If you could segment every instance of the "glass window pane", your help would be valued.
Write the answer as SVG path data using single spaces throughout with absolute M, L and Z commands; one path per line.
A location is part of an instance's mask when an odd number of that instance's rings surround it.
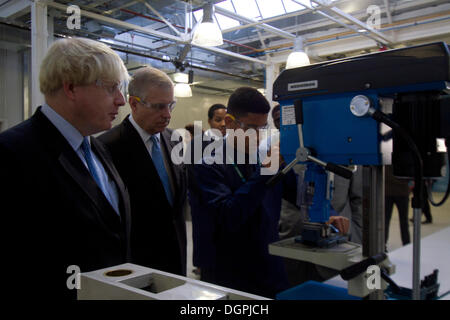
M 259 11 L 256 4 L 255 0 L 233 0 L 237 15 L 238 14 L 252 19 L 259 20 L 261 19 Z
M 235 12 L 235 11 L 231 2 L 231 0 L 228 0 L 215 4 L 215 6 L 220 7 L 229 11 L 234 12 Z
M 263 17 L 263 19 L 275 16 L 278 16 L 286 13 L 282 4 L 280 0 L 257 0 L 259 8 Z
M 283 0 L 285 8 L 288 13 L 305 9 L 303 6 L 290 0 Z M 310 1 L 308 0 L 295 0 L 298 2 L 303 3 L 308 6 L 310 6 Z
M 239 26 L 240 24 L 237 20 L 223 16 L 223 15 L 216 13 L 215 12 L 215 16 L 219 25 L 222 30 L 227 29 L 233 27 Z
M 195 11 L 194 10 L 193 14 L 197 23 L 200 23 L 203 16 L 203 9 Z

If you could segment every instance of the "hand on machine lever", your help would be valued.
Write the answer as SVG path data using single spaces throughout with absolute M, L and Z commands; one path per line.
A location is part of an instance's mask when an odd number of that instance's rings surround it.
M 344 235 L 348 234 L 350 223 L 349 219 L 345 217 L 341 216 L 330 216 L 330 218 L 326 224 L 329 225 L 333 225 L 336 227 L 340 234 Z

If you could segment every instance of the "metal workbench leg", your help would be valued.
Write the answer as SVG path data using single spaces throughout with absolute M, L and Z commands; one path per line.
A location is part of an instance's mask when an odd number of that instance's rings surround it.
M 385 251 L 385 197 L 384 174 L 384 166 L 364 166 L 363 169 L 363 254 L 365 257 L 369 257 Z M 384 300 L 384 295 L 383 290 L 377 290 L 368 297 L 371 300 Z

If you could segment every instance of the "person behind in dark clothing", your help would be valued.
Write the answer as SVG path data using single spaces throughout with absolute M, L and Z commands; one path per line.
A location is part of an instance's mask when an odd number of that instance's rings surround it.
M 171 140 L 172 130 L 167 128 L 175 105 L 173 84 L 171 80 L 163 71 L 150 67 L 144 67 L 135 72 L 129 86 L 129 102 L 131 109 L 131 114 L 124 119 L 122 123 L 100 136 L 99 139 L 106 144 L 112 155 L 113 160 L 130 194 L 131 212 L 133 222 L 131 228 L 131 250 L 132 262 L 139 265 L 181 275 L 186 275 L 186 244 L 185 207 L 187 184 L 186 170 L 183 164 L 176 164 L 172 161 L 171 152 L 177 143 Z
M 271 112 L 271 113 L 275 127 L 279 130 L 280 128 L 280 116 L 281 118 L 280 109 L 280 104 L 276 104 L 278 105 L 275 105 Z
M 432 222 L 432 218 L 428 197 L 428 187 L 431 188 L 431 180 L 424 180 L 423 190 L 422 195 L 423 193 L 423 197 L 422 214 L 425 216 L 426 220 L 421 222 L 423 223 L 421 224 L 431 224 Z M 414 188 L 414 181 L 411 182 L 412 185 L 411 190 L 415 189 Z M 414 223 L 414 217 L 409 220 L 413 223 Z
M 396 205 L 399 213 L 399 217 L 401 236 L 403 245 L 410 243 L 410 236 L 408 226 L 409 191 L 408 180 L 402 180 L 394 177 L 392 164 L 388 166 L 385 166 L 385 242 L 387 242 L 389 235 L 389 227 L 394 203 Z
M 428 191 L 427 193 L 428 188 L 427 187 L 431 182 L 432 181 L 428 180 L 424 182 L 423 193 L 423 203 L 422 212 L 425 216 L 426 220 L 421 223 L 424 224 L 431 224 L 432 222 L 432 217 L 429 203 L 428 198 Z M 431 184 L 429 187 L 431 188 Z

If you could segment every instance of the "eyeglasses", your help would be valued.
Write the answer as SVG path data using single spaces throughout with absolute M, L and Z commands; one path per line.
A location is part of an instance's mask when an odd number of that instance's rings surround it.
M 95 81 L 96 86 L 98 86 L 103 88 L 111 95 L 113 95 L 118 89 L 121 93 L 123 89 L 123 83 L 121 82 L 117 82 L 113 83 L 106 81 L 104 81 L 99 79 Z
M 152 103 L 144 101 L 142 101 L 142 99 L 136 96 L 131 96 L 134 98 L 140 103 L 145 106 L 145 107 L 150 108 L 156 111 L 161 111 L 168 107 L 170 113 L 171 112 L 172 112 L 175 107 L 176 103 L 176 101 L 173 101 L 169 103 Z
M 257 131 L 260 130 L 264 130 L 269 128 L 269 125 L 266 123 L 265 125 L 259 126 L 246 124 L 237 119 L 232 115 L 231 114 L 227 114 L 227 116 L 228 116 L 234 121 L 244 130 L 253 129 Z

